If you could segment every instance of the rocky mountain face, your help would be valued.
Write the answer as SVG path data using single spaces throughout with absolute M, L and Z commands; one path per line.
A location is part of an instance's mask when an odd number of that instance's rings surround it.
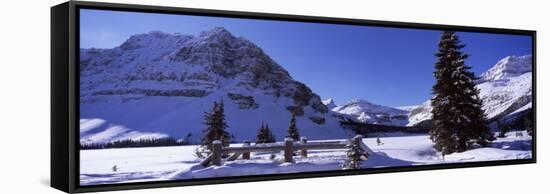
M 228 90 L 230 99 L 242 102 L 254 100 L 238 94 L 241 89 L 249 91 L 258 89 L 264 93 L 276 97 L 285 96 L 294 99 L 294 104 L 287 107 L 302 115 L 304 106 L 309 106 L 317 112 L 326 113 L 328 109 L 321 102 L 320 98 L 315 94 L 303 83 L 293 80 L 289 73 L 265 54 L 261 49 L 246 39 L 234 37 L 226 30 L 222 28 L 215 28 L 210 31 L 204 32 L 197 37 L 185 36 L 177 34 L 173 35 L 160 32 L 155 32 L 133 36 L 119 47 L 112 49 L 99 50 L 95 49 L 82 49 L 80 69 L 81 77 L 81 96 L 88 100 L 92 100 L 97 96 L 121 95 L 164 96 L 203 97 L 223 88 Z
M 487 71 L 481 74 L 480 79 L 476 86 L 480 91 L 479 95 L 483 102 L 483 107 L 488 119 L 496 119 L 508 117 L 515 113 L 526 110 L 532 106 L 532 58 L 530 54 L 523 56 L 509 56 L 497 62 L 494 66 Z M 409 115 L 409 122 L 406 126 L 414 126 L 423 121 L 431 119 L 431 112 L 432 108 L 429 100 L 411 111 Z
M 188 133 L 192 133 L 198 138 L 203 128 L 202 115 L 211 108 L 212 102 L 223 100 L 227 107 L 230 131 L 237 139 L 252 139 L 261 123 L 273 120 L 270 124 L 278 139 L 282 139 L 291 114 L 298 115 L 298 127 L 311 128 L 305 135 L 320 136 L 327 135 L 344 136 L 337 126 L 331 126 L 338 122 L 326 117 L 328 109 L 317 95 L 306 85 L 296 80 L 281 66 L 274 61 L 256 45 L 243 37 L 235 37 L 225 29 L 218 27 L 195 36 L 154 32 L 132 36 L 120 46 L 112 49 L 80 49 L 80 91 L 81 119 L 100 119 L 108 123 L 99 127 L 81 130 L 81 141 L 110 141 L 124 138 L 132 131 L 137 139 L 136 133 L 151 134 L 163 134 L 179 138 Z M 121 132 L 112 131 L 113 126 L 122 126 L 126 129 Z

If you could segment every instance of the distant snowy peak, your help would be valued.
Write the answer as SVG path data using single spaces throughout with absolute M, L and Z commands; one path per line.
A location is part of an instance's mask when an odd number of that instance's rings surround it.
M 523 56 L 509 56 L 504 58 L 497 62 L 498 63 L 487 71 L 481 74 L 481 81 L 491 81 L 511 78 L 512 77 L 516 77 L 528 72 L 532 71 L 532 55 L 525 55 Z
M 355 99 L 341 106 L 335 107 L 332 111 L 346 116 L 356 121 L 366 123 L 386 125 L 401 126 L 406 125 L 407 121 L 407 117 L 408 111 L 386 106 L 375 104 L 365 100 L 359 99 Z
M 408 112 L 406 111 L 395 108 L 376 104 L 370 102 L 366 100 L 360 99 L 355 99 L 350 101 L 342 106 L 339 106 L 336 110 L 336 111 L 341 112 L 345 112 L 352 113 L 357 111 L 361 112 L 382 113 L 388 113 L 394 115 L 401 114 L 405 114 Z
M 322 101 L 323 104 L 330 110 L 331 110 L 336 107 L 337 107 L 336 103 L 335 103 L 333 98 L 329 98 L 327 99 Z
M 418 107 L 420 105 L 411 105 L 409 106 L 401 106 L 395 107 L 395 108 L 406 111 L 410 112 L 412 110 Z
M 201 32 L 199 36 L 197 36 L 203 39 L 217 39 L 217 41 L 223 41 L 233 39 L 235 38 L 229 31 L 222 27 L 214 27 L 213 29 L 206 31 Z

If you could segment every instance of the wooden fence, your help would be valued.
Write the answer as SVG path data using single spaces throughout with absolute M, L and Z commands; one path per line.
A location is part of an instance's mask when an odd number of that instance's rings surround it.
M 277 152 L 284 151 L 284 162 L 294 162 L 293 155 L 297 150 L 302 157 L 308 157 L 308 150 L 321 150 L 342 149 L 346 149 L 346 144 L 351 143 L 356 144 L 363 152 L 363 159 L 365 160 L 373 153 L 362 141 L 362 135 L 358 135 L 351 139 L 340 141 L 322 141 L 308 142 L 306 137 L 302 137 L 297 143 L 291 138 L 285 138 L 283 142 L 251 145 L 249 141 L 245 141 L 242 147 L 223 147 L 221 141 L 217 140 L 213 141 L 211 153 L 201 162 L 202 166 L 214 165 L 218 166 L 222 165 L 222 155 L 230 155 L 226 159 L 226 161 L 232 161 L 237 159 L 242 156 L 242 159 L 249 160 L 251 152 Z

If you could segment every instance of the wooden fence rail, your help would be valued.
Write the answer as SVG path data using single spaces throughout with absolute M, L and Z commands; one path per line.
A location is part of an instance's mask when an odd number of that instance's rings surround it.
M 242 159 L 246 160 L 250 159 L 250 153 L 255 152 L 277 152 L 284 151 L 284 162 L 294 162 L 293 157 L 295 151 L 298 151 L 302 157 L 308 157 L 308 150 L 322 150 L 345 149 L 347 144 L 351 143 L 355 144 L 363 151 L 365 160 L 373 153 L 362 141 L 362 135 L 358 135 L 349 140 L 339 141 L 322 141 L 308 142 L 307 138 L 303 137 L 297 142 L 290 138 L 285 138 L 284 142 L 278 143 L 259 144 L 251 145 L 249 141 L 245 141 L 242 147 L 223 147 L 221 141 L 217 140 L 213 141 L 211 153 L 200 163 L 203 166 L 215 165 L 218 166 L 222 165 L 222 155 L 230 155 L 226 160 L 231 161 L 235 160 L 242 156 Z

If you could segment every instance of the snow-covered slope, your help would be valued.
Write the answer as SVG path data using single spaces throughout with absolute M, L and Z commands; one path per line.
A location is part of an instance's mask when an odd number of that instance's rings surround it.
M 407 117 L 408 111 L 390 107 L 374 104 L 365 100 L 356 99 L 349 102 L 341 106 L 336 107 L 331 110 L 335 112 L 345 116 L 358 122 L 374 124 L 386 125 L 399 126 L 403 126 L 407 124 Z
M 213 102 L 223 99 L 230 133 L 235 136 L 235 140 L 254 140 L 257 130 L 262 122 L 267 122 L 278 139 L 284 138 L 291 112 L 299 116 L 297 121 L 301 134 L 312 139 L 321 138 L 347 137 L 347 131 L 343 130 L 335 118 L 328 116 L 328 110 L 319 97 L 306 85 L 293 79 L 290 74 L 253 43 L 242 37 L 236 37 L 223 28 L 218 27 L 195 36 L 154 32 L 132 36 L 120 46 L 112 49 L 81 49 L 80 60 L 80 107 L 81 122 L 102 120 L 103 125 L 81 125 L 81 142 L 103 142 L 126 138 L 158 136 L 168 136 L 179 138 L 191 132 L 194 140 L 198 140 L 203 128 L 203 114 L 211 109 Z
M 532 71 L 532 55 L 525 55 L 523 56 L 509 56 L 502 59 L 494 66 L 487 71 L 481 74 L 481 81 L 488 81 L 503 80 L 509 78 L 516 77 L 521 75 Z
M 410 111 L 408 117 L 408 121 L 407 126 L 414 126 L 418 124 L 423 121 L 431 119 L 432 115 L 431 110 L 432 112 L 433 107 L 431 105 L 431 100 L 426 101 L 420 105 L 419 105 Z
M 519 56 L 521 57 L 511 56 L 507 57 L 501 60 L 493 67 L 481 74 L 481 78 L 476 86 L 480 91 L 479 95 L 483 102 L 483 108 L 489 119 L 504 117 L 512 113 L 516 112 L 520 109 L 532 103 L 532 90 L 531 55 Z M 409 122 L 406 126 L 413 126 L 425 120 L 431 119 L 431 112 L 432 108 L 429 100 L 411 111 L 409 115 Z
M 515 77 L 510 77 L 506 79 L 502 79 L 485 82 L 477 85 L 480 90 L 480 96 L 483 101 L 483 107 L 489 119 L 499 116 L 504 116 L 532 102 L 532 83 L 531 85 L 532 75 L 531 71 Z
M 164 138 L 168 137 L 166 134 L 150 132 L 144 132 L 134 131 L 124 126 L 113 124 L 108 123 L 104 120 L 100 119 L 80 119 L 80 138 L 82 142 L 91 143 L 107 142 L 111 141 L 126 140 L 151 139 Z

